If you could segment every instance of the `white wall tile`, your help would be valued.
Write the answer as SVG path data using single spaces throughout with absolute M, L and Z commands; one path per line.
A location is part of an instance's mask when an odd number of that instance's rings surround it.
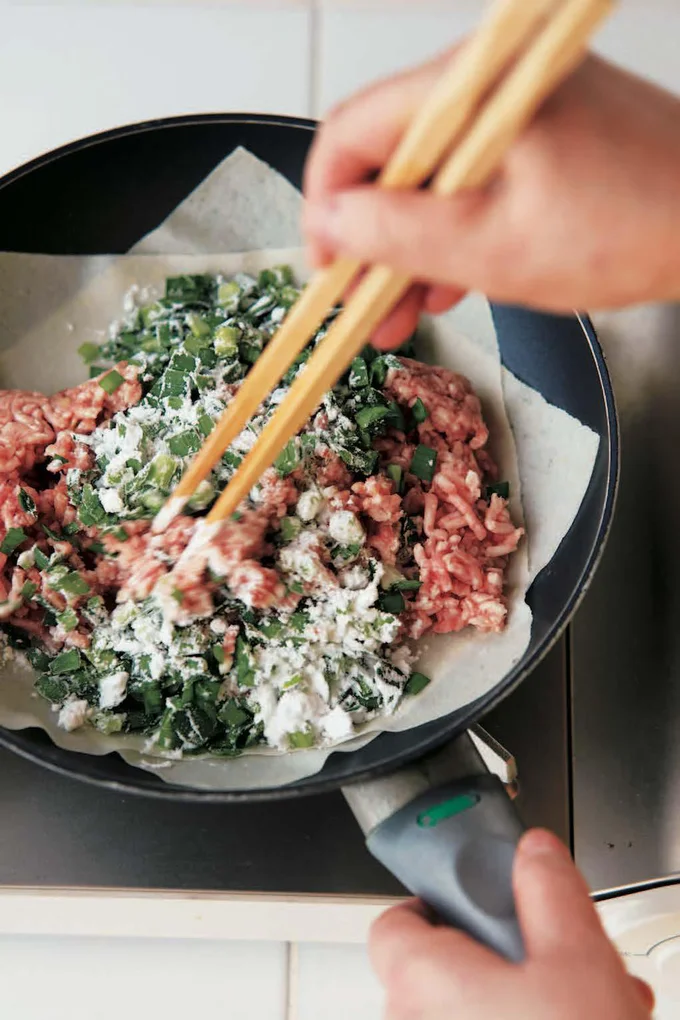
M 202 1016 L 235 1020 L 285 1020 L 287 947 L 282 944 L 169 940 L 0 938 L 0 981 L 3 1017 L 30 1020 L 118 1020 L 122 1017 L 161 1017 L 165 1020 L 181 1020 Z
M 376 1020 L 381 1020 L 384 1008 L 384 997 L 382 989 L 370 967 L 366 946 L 301 944 L 296 947 L 297 971 L 292 980 L 294 1009 L 293 1016 L 296 1020 Z
M 314 109 L 321 116 L 334 104 L 365 84 L 422 61 L 440 52 L 478 24 L 485 5 L 479 0 L 454 0 L 424 3 L 413 0 L 322 0 L 319 31 L 318 86 Z M 596 48 L 607 57 L 680 93 L 680 65 L 677 42 L 680 37 L 680 4 L 675 0 L 623 0 L 618 10 L 597 36 Z
M 108 6 L 75 4 L 3 7 L 0 41 L 0 173 L 70 139 L 130 122 L 177 114 L 223 111 L 268 112 L 302 115 L 309 113 L 309 11 L 297 4 L 287 7 L 258 1 L 254 4 L 228 4 L 219 8 L 201 4 L 160 10 L 157 6 Z
M 389 6 L 385 3 L 364 4 L 339 0 L 324 0 L 321 7 L 319 30 L 319 86 L 316 98 L 316 112 L 322 116 L 333 105 L 364 84 L 420 62 L 440 52 L 473 27 L 478 22 L 481 6 L 479 0 L 457 0 L 449 5 L 396 2 Z

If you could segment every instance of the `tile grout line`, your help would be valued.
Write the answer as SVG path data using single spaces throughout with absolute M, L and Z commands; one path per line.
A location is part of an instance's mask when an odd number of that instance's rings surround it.
M 287 966 L 286 971 L 285 1012 L 284 1020 L 298 1020 L 298 1010 L 299 996 L 298 992 L 299 972 L 299 947 L 296 942 L 286 943 Z
M 309 0 L 309 76 L 308 87 L 309 91 L 308 102 L 309 116 L 315 119 L 319 117 L 321 82 L 321 25 L 322 13 L 320 0 Z

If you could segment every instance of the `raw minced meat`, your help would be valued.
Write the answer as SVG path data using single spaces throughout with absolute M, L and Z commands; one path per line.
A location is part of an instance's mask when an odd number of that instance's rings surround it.
M 36 689 L 58 707 L 64 728 L 93 725 L 106 733 L 145 733 L 152 751 L 230 755 L 261 742 L 286 750 L 350 738 L 360 723 L 395 710 L 404 695 L 423 689 L 427 678 L 409 672 L 414 638 L 472 628 L 500 632 L 506 624 L 505 569 L 522 535 L 509 516 L 506 489 L 486 449 L 488 434 L 479 402 L 465 377 L 410 358 L 365 350 L 229 521 L 217 529 L 204 523 L 205 514 L 250 447 L 325 330 L 321 330 L 180 514 L 160 535 L 151 532 L 152 521 L 298 293 L 287 269 L 278 267 L 252 278 L 180 277 L 168 279 L 164 297 L 134 310 L 104 345 L 83 344 L 85 360 L 111 364 L 113 368 L 91 367 L 92 380 L 52 397 L 13 391 L 0 393 L 0 620 L 10 642 L 24 648 L 39 674 Z

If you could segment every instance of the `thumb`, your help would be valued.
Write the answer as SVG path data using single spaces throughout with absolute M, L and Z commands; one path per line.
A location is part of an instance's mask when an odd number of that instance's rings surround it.
M 607 939 L 588 893 L 586 883 L 576 868 L 565 846 L 552 834 L 543 830 L 533 830 L 525 834 L 518 847 L 514 868 L 513 879 L 518 914 L 529 958 L 576 952 L 596 954 L 608 948 L 615 953 Z
M 305 205 L 302 228 L 314 247 L 357 259 L 365 264 L 383 263 L 420 281 L 459 285 L 465 288 L 473 286 L 473 278 L 479 275 L 477 265 L 487 271 L 492 237 L 498 243 L 498 229 L 492 229 L 492 205 L 488 191 L 470 191 L 447 199 L 424 191 L 388 191 L 373 187 L 357 187 Z

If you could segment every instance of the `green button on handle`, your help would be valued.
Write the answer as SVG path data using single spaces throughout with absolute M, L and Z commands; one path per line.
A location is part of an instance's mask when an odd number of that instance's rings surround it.
M 432 828 L 447 819 L 472 808 L 479 803 L 480 798 L 478 794 L 470 793 L 464 793 L 432 805 L 418 816 L 417 823 L 421 828 Z
M 402 883 L 407 889 L 430 905 L 444 922 L 461 929 L 512 961 L 524 959 L 524 946 L 516 914 L 512 885 L 512 868 L 517 843 L 523 832 L 523 826 L 500 780 L 495 776 L 487 774 L 456 781 L 444 787 L 429 790 L 416 798 L 377 826 L 367 837 L 367 847 Z

